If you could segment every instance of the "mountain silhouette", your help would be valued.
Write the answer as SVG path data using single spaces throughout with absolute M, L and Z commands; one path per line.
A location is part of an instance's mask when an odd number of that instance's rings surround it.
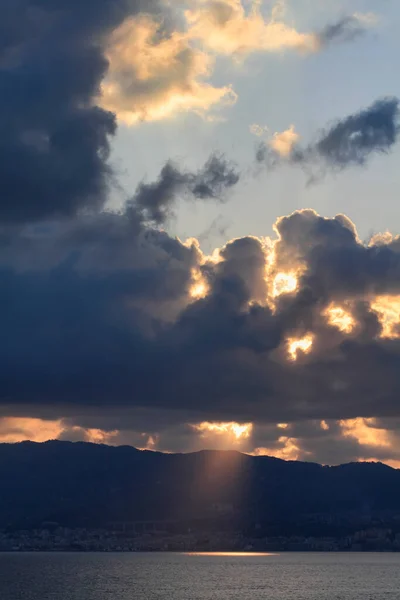
M 321 515 L 345 515 L 353 519 L 365 514 L 386 515 L 400 514 L 400 471 L 380 463 L 352 463 L 339 466 L 323 466 L 313 463 L 286 461 L 270 457 L 255 457 L 229 451 L 204 451 L 188 454 L 167 454 L 138 450 L 130 446 L 113 447 L 80 442 L 49 441 L 45 443 L 0 444 L 0 528 L 13 527 L 23 528 L 35 527 L 48 520 L 66 526 L 104 526 L 108 523 L 152 520 L 176 522 L 189 522 L 214 519 L 242 527 L 263 527 L 263 523 L 293 523 L 316 519 Z

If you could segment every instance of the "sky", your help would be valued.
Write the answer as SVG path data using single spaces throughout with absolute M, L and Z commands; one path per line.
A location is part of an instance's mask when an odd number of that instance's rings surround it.
M 375 459 L 400 468 L 400 171 L 400 86 L 398 75 L 400 5 L 393 0 L 34 0 L 13 0 L 0 6 L 0 252 L 0 324 L 0 442 L 60 440 L 86 441 L 172 452 L 217 448 L 329 464 Z

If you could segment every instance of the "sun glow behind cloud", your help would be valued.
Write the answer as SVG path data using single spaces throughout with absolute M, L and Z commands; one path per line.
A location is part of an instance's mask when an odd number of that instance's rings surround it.
M 203 422 L 196 425 L 192 425 L 193 429 L 201 433 L 214 433 L 218 435 L 225 435 L 227 434 L 233 436 L 236 440 L 248 438 L 251 434 L 252 430 L 252 424 L 250 423 L 224 422 Z
M 298 280 L 296 274 L 292 273 L 283 273 L 283 272 L 276 275 L 273 281 L 272 294 L 274 298 L 275 298 L 283 294 L 287 294 L 292 293 L 296 291 L 298 287 Z
M 395 339 L 400 337 L 400 296 L 393 296 L 388 295 L 384 296 L 378 296 L 370 302 L 371 309 L 377 313 L 382 329 L 381 334 L 382 338 Z
M 329 324 L 334 327 L 347 334 L 350 334 L 353 330 L 355 326 L 355 321 L 350 312 L 346 311 L 345 309 L 340 306 L 330 305 L 323 314 L 327 319 Z
M 207 282 L 205 278 L 202 274 L 200 270 L 194 269 L 192 272 L 192 281 L 191 285 L 189 289 L 189 294 L 192 300 L 198 300 L 206 297 L 210 291 L 210 287 Z
M 313 343 L 313 335 L 307 335 L 302 338 L 298 339 L 289 338 L 287 342 L 288 346 L 288 352 L 291 360 L 295 362 L 298 358 L 299 351 L 307 355 L 311 351 Z
M 371 310 L 377 314 L 378 320 L 382 328 L 380 335 L 380 339 L 396 339 L 400 337 L 400 296 L 387 295 L 377 296 L 369 301 Z M 346 334 L 351 334 L 357 325 L 357 323 L 351 312 L 350 308 L 331 304 L 323 313 L 329 324 L 335 327 Z
M 282 255 L 281 241 L 279 230 L 279 218 L 274 230 L 278 233 L 278 239 L 259 238 L 265 253 L 265 280 L 268 291 L 264 304 L 270 306 L 271 310 L 275 313 L 278 308 L 278 302 L 281 296 L 298 294 L 301 284 L 301 276 L 307 272 L 307 265 L 294 255 L 285 255 L 286 249 Z M 400 337 L 400 296 L 390 295 L 382 295 L 367 299 L 371 308 L 376 314 L 382 326 L 381 339 L 395 339 Z M 353 314 L 355 303 L 364 299 L 362 295 L 353 297 L 339 304 L 333 302 L 320 312 L 329 325 L 335 328 L 345 335 L 352 335 L 358 326 L 357 321 Z M 292 337 L 286 340 L 287 356 L 290 361 L 297 361 L 299 353 L 310 354 L 317 335 L 311 332 L 303 337 Z M 201 299 L 212 293 L 212 287 L 202 275 L 200 270 L 194 269 L 192 275 L 192 282 L 189 293 L 192 302 Z M 213 254 L 216 259 L 210 261 L 215 265 L 224 262 L 222 250 L 217 248 Z M 264 302 L 258 298 L 254 296 L 247 304 L 248 309 Z M 211 259 L 202 255 L 201 265 Z M 314 215 L 314 211 L 298 211 L 298 215 L 307 212 Z M 350 221 L 348 227 L 354 227 Z M 201 254 L 200 245 L 196 242 Z M 231 240 L 226 247 L 235 240 Z M 360 242 L 358 236 L 355 237 Z
M 207 447 L 214 448 L 228 449 L 232 447 L 238 447 L 249 439 L 253 430 L 253 423 L 223 422 L 212 422 L 206 421 L 198 424 L 194 424 L 190 425 L 191 429 L 202 437 Z

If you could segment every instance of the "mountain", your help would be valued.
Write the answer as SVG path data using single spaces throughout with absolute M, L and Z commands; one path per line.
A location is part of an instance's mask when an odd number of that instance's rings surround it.
M 298 523 L 325 522 L 321 515 L 334 515 L 343 520 L 374 514 L 379 519 L 400 514 L 400 471 L 379 463 L 354 463 L 332 467 L 300 462 L 289 462 L 269 457 L 254 457 L 235 452 L 205 451 L 189 454 L 166 454 L 138 450 L 128 446 L 114 447 L 84 443 L 52 441 L 40 444 L 27 442 L 16 444 L 0 444 L 0 528 L 10 527 L 21 528 L 36 527 L 44 521 L 51 521 L 67 526 L 104 526 L 111 522 L 153 520 L 190 523 L 213 519 L 228 526 L 253 527 L 279 527 L 279 532 Z

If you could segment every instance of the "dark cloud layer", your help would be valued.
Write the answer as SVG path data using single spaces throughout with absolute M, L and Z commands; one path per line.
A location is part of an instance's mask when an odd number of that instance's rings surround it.
M 353 166 L 363 166 L 375 154 L 388 153 L 398 141 L 400 129 L 399 110 L 399 100 L 395 98 L 384 98 L 377 101 L 367 108 L 336 122 L 327 129 L 321 131 L 316 140 L 304 148 L 299 144 L 295 144 L 287 157 L 282 157 L 268 145 L 262 143 L 258 148 L 256 157 L 258 162 L 264 163 L 270 168 L 286 162 L 291 165 L 303 167 L 312 179 L 316 179 L 328 171 L 340 171 Z
M 180 197 L 189 198 L 223 200 L 225 192 L 238 183 L 240 176 L 235 166 L 226 160 L 224 156 L 213 154 L 199 171 L 195 173 L 181 170 L 171 160 L 164 166 L 157 181 L 153 183 L 140 183 L 131 204 L 144 215 L 145 219 L 158 225 L 164 223 L 172 213 L 175 204 Z
M 275 248 L 279 271 L 291 270 L 296 263 L 304 265 L 298 291 L 277 297 L 274 311 L 265 302 L 273 282 L 264 280 L 268 252 L 260 239 L 250 237 L 234 240 L 221 250 L 219 263 L 204 261 L 196 245 L 187 246 L 163 233 L 146 229 L 129 213 L 121 215 L 104 214 L 49 231 L 26 229 L 9 239 L 4 234 L 0 281 L 4 293 L 1 299 L 0 395 L 4 414 L 19 414 L 81 417 L 87 413 L 95 426 L 100 415 L 117 411 L 127 426 L 133 427 L 140 411 L 148 415 L 148 427 L 154 427 L 162 414 L 168 413 L 169 425 L 206 420 L 270 423 L 377 416 L 388 417 L 398 416 L 400 342 L 395 335 L 392 340 L 382 337 L 382 325 L 370 302 L 371 297 L 400 294 L 400 257 L 397 241 L 366 246 L 359 242 L 351 222 L 344 217 L 325 219 L 308 210 L 280 220 L 276 226 L 281 238 Z M 329 324 L 322 314 L 331 303 L 350 307 L 357 326 L 348 334 Z M 300 338 L 309 332 L 315 336 L 312 352 L 299 354 L 297 362 L 288 359 L 287 338 Z M 200 270 L 208 283 L 209 295 L 195 301 L 190 294 L 194 270 Z

